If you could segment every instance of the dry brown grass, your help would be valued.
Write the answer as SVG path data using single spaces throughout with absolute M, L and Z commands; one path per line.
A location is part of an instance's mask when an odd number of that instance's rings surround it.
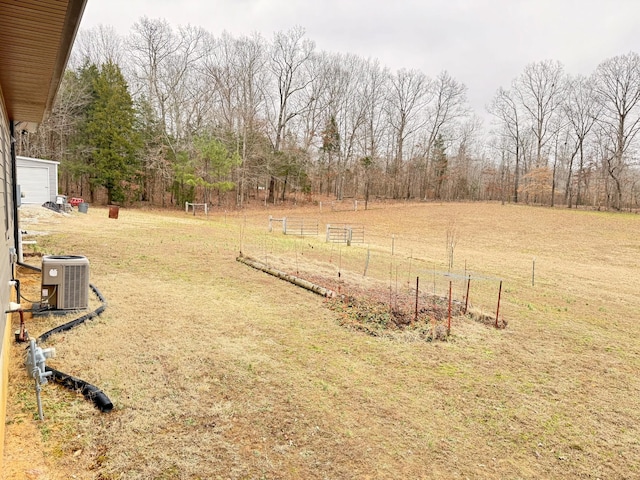
M 21 425 L 40 429 L 44 457 L 39 458 L 44 478 L 112 479 L 479 478 L 632 478 L 640 475 L 640 396 L 637 294 L 640 289 L 640 216 L 492 204 L 406 204 L 353 212 L 321 212 L 317 209 L 271 210 L 194 217 L 186 214 L 121 209 L 119 220 L 107 219 L 107 210 L 92 207 L 87 215 L 51 219 L 46 226 L 54 234 L 38 240 L 45 253 L 85 254 L 91 261 L 91 276 L 110 304 L 100 319 L 50 339 L 59 354 L 50 364 L 102 387 L 115 404 L 114 412 L 102 415 L 79 395 L 50 385 L 42 392 L 46 422 L 36 422 L 33 388 L 19 362 L 22 348 L 15 346 L 8 421 L 9 453 Z M 406 342 L 372 337 L 342 327 L 321 298 L 234 261 L 238 250 L 298 270 L 320 271 L 363 284 L 377 281 L 399 290 L 411 277 L 445 269 L 447 228 L 456 224 L 455 268 L 487 277 L 505 279 L 503 312 L 510 326 L 499 331 L 471 321 L 457 323 L 448 342 Z M 322 239 L 299 239 L 266 232 L 268 214 L 314 217 L 321 223 L 364 223 L 370 250 L 369 275 L 362 277 L 366 246 L 340 247 L 325 244 Z M 492 309 L 494 282 L 479 282 L 477 297 Z M 40 334 L 60 319 L 29 320 L 30 333 Z M 531 287 L 531 263 L 536 257 L 536 286 Z M 25 295 L 38 295 L 35 281 Z

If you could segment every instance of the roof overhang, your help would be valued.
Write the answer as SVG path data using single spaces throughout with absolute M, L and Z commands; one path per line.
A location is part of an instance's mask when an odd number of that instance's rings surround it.
M 0 0 L 0 87 L 9 119 L 15 121 L 40 123 L 50 112 L 62 78 L 87 0 Z
M 32 163 L 51 165 L 59 165 L 60 163 L 61 162 L 42 159 L 34 158 L 32 157 L 16 156 L 16 161 L 17 159 L 18 164 L 27 162 Z

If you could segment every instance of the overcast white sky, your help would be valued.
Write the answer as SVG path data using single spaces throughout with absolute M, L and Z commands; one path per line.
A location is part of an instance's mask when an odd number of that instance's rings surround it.
M 354 53 L 364 57 L 376 58 L 394 71 L 400 68 L 417 69 L 432 77 L 445 70 L 468 87 L 470 105 L 481 115 L 499 86 L 507 87 L 528 63 L 549 59 L 557 60 L 564 64 L 566 72 L 589 74 L 605 59 L 632 51 L 640 52 L 640 0 L 390 0 L 178 0 L 88 0 L 81 28 L 91 28 L 100 24 L 113 26 L 118 33 L 127 34 L 134 23 L 142 16 L 165 19 L 174 25 L 197 25 L 216 35 L 226 30 L 235 36 L 258 32 L 268 39 L 277 31 L 302 25 L 319 50 Z

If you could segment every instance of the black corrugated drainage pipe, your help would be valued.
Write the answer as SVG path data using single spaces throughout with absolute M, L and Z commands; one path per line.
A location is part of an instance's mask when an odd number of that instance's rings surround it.
M 71 321 L 56 327 L 40 335 L 37 339 L 38 342 L 44 342 L 53 334 L 67 331 L 85 322 L 94 318 L 99 315 L 105 310 L 107 305 L 106 301 L 99 290 L 93 284 L 89 284 L 90 287 L 101 302 L 103 304 L 95 310 Z
M 45 371 L 53 373 L 52 380 L 70 390 L 75 391 L 80 391 L 86 399 L 92 401 L 99 410 L 104 413 L 108 413 L 113 409 L 113 405 L 109 398 L 98 388 L 91 384 L 75 377 L 65 374 L 46 365 Z

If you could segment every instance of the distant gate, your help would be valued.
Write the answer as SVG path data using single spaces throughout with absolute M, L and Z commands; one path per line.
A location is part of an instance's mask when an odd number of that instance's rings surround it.
M 364 243 L 364 226 L 362 225 L 333 224 L 333 225 L 328 224 L 326 232 L 326 241 L 330 243 L 345 243 L 350 246 L 353 243 Z
M 301 218 L 285 218 L 283 220 L 283 232 L 288 235 L 310 236 L 314 235 L 317 236 L 319 232 L 319 224 L 317 220 L 312 220 Z

